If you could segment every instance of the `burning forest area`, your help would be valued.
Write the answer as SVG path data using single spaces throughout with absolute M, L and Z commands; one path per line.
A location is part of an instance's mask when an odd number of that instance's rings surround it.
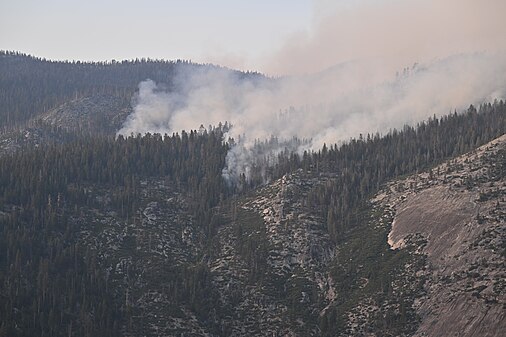
M 431 336 L 500 337 L 506 330 L 506 179 L 506 47 L 505 2 L 497 0 L 410 0 L 340 1 L 312 0 L 244 3 L 219 0 L 208 3 L 169 2 L 78 4 L 49 0 L 44 6 L 7 0 L 0 4 L 0 26 L 15 27 L 0 34 L 0 337 L 42 336 L 251 337 Z

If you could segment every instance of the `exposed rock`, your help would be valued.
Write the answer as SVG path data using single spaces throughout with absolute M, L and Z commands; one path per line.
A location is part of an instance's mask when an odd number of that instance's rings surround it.
M 220 295 L 220 306 L 231 315 L 222 322 L 230 336 L 318 336 L 317 319 L 322 309 L 335 299 L 336 293 L 328 272 L 328 265 L 334 256 L 333 245 L 324 229 L 323 221 L 303 204 L 304 197 L 315 184 L 322 184 L 325 180 L 303 175 L 302 170 L 282 178 L 260 189 L 247 198 L 236 201 L 231 207 L 229 224 L 221 227 L 217 236 L 219 240 L 219 253 L 210 263 L 214 283 Z
M 375 200 L 395 212 L 389 239 L 392 249 L 403 249 L 405 242 L 416 235 L 426 240 L 426 245 L 420 247 L 420 252 L 428 257 L 428 271 L 419 271 L 418 275 L 428 275 L 425 285 L 427 296 L 418 300 L 416 306 L 421 322 L 415 336 L 502 336 L 506 330 L 506 320 L 504 308 L 506 304 L 505 280 L 506 208 L 506 135 L 468 154 L 434 168 L 429 172 L 416 175 L 391 183 Z
M 25 124 L 14 129 L 9 129 L 0 134 L 0 156 L 11 153 L 19 149 L 27 147 L 37 147 L 43 144 L 59 143 L 68 142 L 78 136 L 115 135 L 127 117 L 132 111 L 130 103 L 118 97 L 107 95 L 95 95 L 86 97 L 77 98 L 39 115 Z
M 114 212 L 110 211 L 107 203 L 109 190 L 90 186 L 89 192 L 96 196 L 100 205 L 81 210 L 72 216 L 72 220 L 81 222 L 80 242 L 88 247 L 96 256 L 103 268 L 108 271 L 108 280 L 128 317 L 128 323 L 122 328 L 125 336 L 209 336 L 207 329 L 189 308 L 176 303 L 173 291 L 179 291 L 173 286 L 182 287 L 174 280 L 181 271 L 194 264 L 202 252 L 202 231 L 196 227 L 188 211 L 186 199 L 173 186 L 167 185 L 162 180 L 143 181 L 140 201 L 141 207 L 132 219 L 123 219 Z
M 105 134 L 114 135 L 121 127 L 126 118 L 132 111 L 129 102 L 117 97 L 108 95 L 95 95 L 81 98 L 67 102 L 58 107 L 43 114 L 36 119 L 45 124 L 61 128 L 66 130 L 88 134 Z

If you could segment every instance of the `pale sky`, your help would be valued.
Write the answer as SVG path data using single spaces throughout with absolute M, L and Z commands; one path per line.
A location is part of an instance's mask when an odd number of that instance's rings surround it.
M 413 64 L 461 53 L 488 52 L 506 49 L 506 24 L 503 17 L 506 12 L 506 0 L 255 0 L 86 0 L 0 0 L 0 49 L 18 51 L 46 58 L 93 61 L 118 60 L 138 58 L 167 59 L 184 59 L 202 63 L 213 63 L 243 70 L 255 70 L 271 75 L 311 73 L 345 62 L 364 59 L 375 59 L 389 72 Z
M 145 57 L 169 59 L 189 59 L 200 62 L 226 63 L 230 66 L 255 67 L 251 60 L 259 58 L 274 49 L 290 34 L 307 29 L 313 17 L 315 6 L 313 0 L 145 0 L 141 1 L 123 0 L 0 0 L 0 50 L 15 50 L 51 59 L 108 60 L 114 59 L 119 60 Z

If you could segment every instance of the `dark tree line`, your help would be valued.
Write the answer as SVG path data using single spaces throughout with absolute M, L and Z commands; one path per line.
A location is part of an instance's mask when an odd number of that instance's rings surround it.
M 95 196 L 88 191 L 89 186 L 110 187 L 112 204 L 122 216 L 133 215 L 138 208 L 140 180 L 152 177 L 166 180 L 177 186 L 188 195 L 196 221 L 211 232 L 212 209 L 228 194 L 221 173 L 228 148 L 222 141 L 222 129 L 202 134 L 193 131 L 170 136 L 152 135 L 115 139 L 111 137 L 84 139 L 60 145 L 49 145 L 17 152 L 0 160 L 0 210 L 5 212 L 0 213 L 0 330 L 0 336 L 24 336 L 29 335 L 52 336 L 117 336 L 124 318 L 119 305 L 114 299 L 103 270 L 99 266 L 93 252 L 75 242 L 80 225 L 67 219 L 73 209 L 83 205 L 93 205 L 96 201 Z M 198 312 L 204 311 L 201 301 L 210 300 L 201 286 L 206 269 L 199 266 L 175 271 L 183 277 L 174 280 L 174 303 L 185 301 Z
M 47 206 L 43 211 L 35 212 L 15 210 L 8 216 L 0 215 L 0 299 L 0 336 L 66 336 L 70 335 L 91 336 L 104 335 L 118 337 L 121 323 L 119 311 L 105 277 L 105 271 L 99 267 L 94 253 L 76 243 L 73 236 L 79 229 L 67 221 L 65 211 L 55 203 Z
M 309 206 L 317 210 L 326 221 L 326 229 L 337 245 L 346 243 L 345 247 L 354 247 L 355 251 L 348 251 L 331 265 L 331 273 L 336 286 L 343 293 L 349 294 L 350 298 L 362 294 L 363 290 L 355 287 L 363 276 L 368 278 L 370 287 L 378 298 L 388 297 L 393 286 L 391 274 L 397 260 L 404 258 L 402 254 L 394 254 L 386 247 L 386 252 L 381 250 L 386 243 L 386 237 L 374 237 L 379 234 L 367 229 L 368 216 L 370 209 L 367 201 L 389 180 L 429 169 L 443 161 L 470 151 L 483 144 L 506 133 L 506 104 L 501 101 L 493 104 L 484 104 L 477 109 L 472 106 L 462 114 L 455 113 L 441 118 L 432 118 L 413 127 L 406 126 L 401 131 L 394 130 L 385 136 L 373 135 L 361 136 L 341 146 L 326 147 L 302 164 L 306 168 L 325 174 L 329 172 L 336 175 L 335 179 L 322 186 L 315 187 L 306 200 Z M 344 297 L 320 319 L 320 326 L 323 336 L 346 335 L 344 318 L 348 298 Z M 386 317 L 379 315 L 375 322 L 375 334 L 391 334 L 408 329 L 415 318 L 407 319 L 412 313 L 407 313 L 401 298 L 401 313 L 386 312 Z M 343 260 L 350 261 L 354 260 L 343 267 Z
M 393 130 L 385 135 L 374 134 L 362 135 L 341 145 L 326 145 L 318 152 L 305 152 L 301 157 L 289 151 L 280 153 L 277 164 L 266 170 L 269 179 L 275 179 L 286 173 L 301 169 L 311 175 L 330 177 L 326 184 L 314 187 L 305 201 L 307 206 L 320 214 L 323 219 L 322 225 L 337 245 L 343 245 L 340 251 L 347 262 L 358 258 L 360 262 L 351 263 L 343 270 L 341 258 L 336 259 L 329 267 L 336 287 L 341 294 L 349 294 L 340 297 L 337 304 L 326 311 L 325 315 L 318 318 L 322 336 L 346 335 L 343 309 L 349 300 L 347 296 L 359 296 L 365 290 L 356 288 L 361 276 L 366 276 L 370 282 L 370 288 L 382 294 L 376 296 L 387 297 L 393 285 L 391 273 L 397 262 L 404 257 L 388 250 L 383 257 L 381 248 L 387 244 L 384 237 L 373 231 L 366 229 L 370 210 L 367 202 L 388 180 L 429 169 L 444 161 L 467 152 L 505 133 L 506 129 L 506 103 L 501 101 L 482 105 L 477 110 L 473 105 L 462 114 L 455 113 L 439 118 L 434 117 L 413 127 L 407 125 L 401 130 Z M 247 233 L 239 225 L 237 234 L 245 237 L 239 241 L 242 254 L 251 261 L 255 261 L 253 279 L 261 279 L 268 265 L 262 258 L 259 240 Z M 415 318 L 408 319 L 409 314 L 401 301 L 401 314 L 388 312 L 385 318 L 378 316 L 376 330 L 378 334 L 409 329 Z M 262 182 L 262 178 L 257 175 L 248 187 L 253 188 Z M 258 172 L 264 160 L 260 157 L 256 171 Z M 360 250 L 359 253 L 346 251 L 351 247 Z M 269 146 L 274 140 L 259 145 Z
M 122 321 L 121 311 L 112 296 L 105 277 L 93 253 L 75 242 L 75 234 L 80 230 L 67 219 L 72 208 L 93 203 L 94 197 L 88 193 L 88 186 L 105 186 L 111 190 L 112 203 L 121 216 L 131 216 L 138 208 L 140 180 L 150 178 L 164 179 L 186 193 L 196 220 L 211 240 L 221 222 L 215 207 L 237 192 L 226 185 L 221 175 L 229 145 L 222 142 L 223 130 L 218 128 L 209 132 L 185 132 L 169 136 L 151 135 L 123 138 L 102 137 L 77 139 L 64 144 L 50 144 L 13 153 L 0 159 L 0 335 L 12 336 L 23 335 L 62 336 L 72 333 L 85 336 L 114 335 Z M 357 223 L 357 213 L 369 197 L 389 179 L 428 168 L 446 159 L 466 152 L 506 132 L 506 105 L 503 101 L 480 106 L 478 110 L 471 106 L 465 113 L 431 119 L 416 126 L 382 135 L 365 135 L 341 145 L 324 146 L 319 152 L 307 152 L 300 157 L 289 150 L 279 153 L 276 166 L 264 167 L 267 176 L 254 176 L 248 187 L 252 189 L 267 178 L 274 179 L 294 170 L 303 169 L 316 175 L 329 174 L 336 177 L 325 185 L 314 189 L 307 199 L 307 204 L 322 214 L 331 237 L 338 243 Z M 174 303 L 187 301 L 195 311 L 204 315 L 210 303 L 198 304 L 207 294 L 199 288 L 210 287 L 208 271 L 204 265 L 189 268 L 175 284 L 181 284 L 182 290 L 174 286 Z M 259 147 L 269 147 L 269 143 L 258 143 Z M 258 161 L 258 168 L 269 160 Z
M 49 144 L 39 147 L 16 152 L 3 158 L 0 164 L 0 185 L 4 187 L 0 196 L 0 205 L 13 204 L 32 210 L 44 209 L 48 201 L 63 196 L 77 203 L 87 202 L 86 189 L 87 184 L 99 184 L 111 187 L 121 187 L 125 195 L 135 197 L 135 189 L 142 177 L 162 177 L 180 186 L 193 197 L 197 212 L 208 210 L 215 205 L 228 192 L 221 177 L 221 171 L 224 166 L 228 146 L 222 142 L 222 130 L 216 129 L 200 136 L 196 131 L 184 132 L 170 136 L 162 136 L 158 134 L 124 138 L 120 136 L 116 139 L 109 137 L 86 138 L 63 144 Z M 121 210 L 123 214 L 135 211 L 130 205 Z
M 243 73 L 209 65 L 201 65 L 183 60 L 170 61 L 146 59 L 145 58 L 126 61 L 96 62 L 64 61 L 54 61 L 38 58 L 17 52 L 0 51 L 0 128 L 17 125 L 36 115 L 49 110 L 72 99 L 100 94 L 118 97 L 128 105 L 139 83 L 149 78 L 158 83 L 164 83 L 170 91 L 178 89 L 178 74 L 211 69 L 235 74 L 239 78 L 245 77 L 252 78 L 262 78 L 258 73 Z
M 505 133 L 506 129 L 506 104 L 502 101 L 492 104 L 484 104 L 477 110 L 473 105 L 463 114 L 456 113 L 440 118 L 434 117 L 425 122 L 420 123 L 415 127 L 406 126 L 400 131 L 394 130 L 385 136 L 375 135 L 362 136 L 340 146 L 325 147 L 301 165 L 307 168 L 317 169 L 317 171 L 337 173 L 337 178 L 326 185 L 315 189 L 308 199 L 308 203 L 320 210 L 327 221 L 327 228 L 333 239 L 338 240 L 355 222 L 354 216 L 367 199 L 380 188 L 382 184 L 393 178 L 427 169 L 449 158 L 463 154 Z

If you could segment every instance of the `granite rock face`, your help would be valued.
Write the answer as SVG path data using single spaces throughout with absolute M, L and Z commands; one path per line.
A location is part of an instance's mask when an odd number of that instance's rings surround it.
M 415 236 L 423 238 L 426 243 L 420 247 L 421 253 L 427 257 L 427 268 L 418 272 L 426 276 L 426 295 L 416 301 L 416 310 L 420 318 L 420 325 L 414 336 L 502 336 L 506 330 L 505 306 L 506 302 L 506 250 L 506 179 L 506 136 L 502 136 L 470 153 L 449 161 L 427 172 L 393 182 L 376 197 L 377 201 L 395 213 L 388 238 L 392 249 L 403 249 L 409 239 Z

